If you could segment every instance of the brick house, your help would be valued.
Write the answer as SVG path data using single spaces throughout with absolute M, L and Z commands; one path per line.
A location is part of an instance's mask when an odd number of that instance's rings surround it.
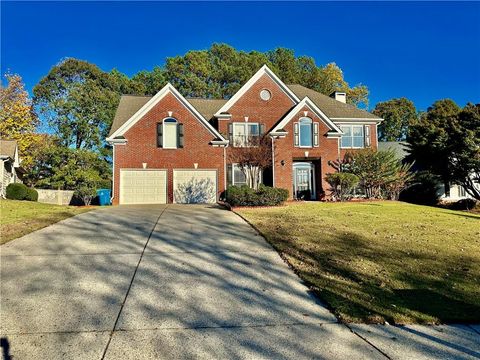
M 254 136 L 267 135 L 271 140 L 273 167 L 264 170 L 262 180 L 267 185 L 289 189 L 290 198 L 305 197 L 312 200 L 322 200 L 327 194 L 328 186 L 324 179 L 326 174 L 333 171 L 328 162 L 342 157 L 347 152 L 366 147 L 377 148 L 377 126 L 383 119 L 346 103 L 346 94 L 337 92 L 330 97 L 299 85 L 285 85 L 267 66 L 263 67 L 229 99 L 186 99 L 169 83 L 153 97 L 135 96 L 122 96 L 107 141 L 113 145 L 113 204 L 123 204 L 215 202 L 229 184 L 237 185 L 246 184 L 245 174 L 236 165 L 228 162 L 228 154 L 233 146 L 242 146 L 242 140 Z

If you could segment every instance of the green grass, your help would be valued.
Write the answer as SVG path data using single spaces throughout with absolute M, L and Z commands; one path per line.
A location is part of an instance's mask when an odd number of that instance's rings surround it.
M 5 200 L 1 199 L 0 204 L 0 244 L 3 244 L 14 239 L 72 216 L 73 216 L 92 209 L 87 208 L 82 208 L 70 206 L 60 206 L 27 201 Z
M 319 203 L 315 202 L 292 204 L 285 207 L 254 209 L 239 209 L 238 213 L 256 226 L 305 281 L 309 283 L 342 321 L 377 323 L 386 322 L 399 324 L 414 323 L 480 322 L 480 215 L 472 213 L 387 201 L 382 202 L 336 203 Z

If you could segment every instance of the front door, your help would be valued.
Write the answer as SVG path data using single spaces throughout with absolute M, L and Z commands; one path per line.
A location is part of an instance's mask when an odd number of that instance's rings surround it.
M 315 199 L 314 173 L 314 167 L 312 163 L 293 163 L 294 181 L 294 198 L 302 200 L 308 200 Z

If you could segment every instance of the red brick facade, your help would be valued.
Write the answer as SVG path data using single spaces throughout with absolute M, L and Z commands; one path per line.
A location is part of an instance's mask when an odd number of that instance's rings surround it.
M 119 204 L 120 169 L 141 169 L 143 163 L 147 163 L 147 169 L 167 169 L 168 188 L 168 202 L 173 202 L 173 169 L 194 169 L 194 163 L 198 164 L 198 169 L 216 169 L 218 176 L 218 196 L 226 187 L 224 170 L 228 165 L 228 155 L 231 148 L 214 147 L 210 142 L 216 138 L 208 128 L 180 101 L 172 93 L 168 93 L 145 115 L 123 134 L 128 143 L 114 145 L 114 204 Z M 293 192 L 294 162 L 308 162 L 314 164 L 315 199 L 320 200 L 328 196 L 328 186 L 325 181 L 325 174 L 334 171 L 328 162 L 343 157 L 348 150 L 340 148 L 340 137 L 327 137 L 327 133 L 333 129 L 306 104 L 302 109 L 298 109 L 289 122 L 283 128 L 287 133 L 286 137 L 274 139 L 274 186 L 290 190 L 290 199 L 294 196 Z M 256 123 L 263 124 L 266 133 L 270 132 L 297 104 L 269 75 L 264 74 L 227 110 L 231 117 L 218 120 L 218 132 L 228 139 L 229 123 L 243 122 Z M 184 125 L 184 148 L 166 149 L 157 147 L 156 126 L 165 118 L 171 115 Z M 303 148 L 294 145 L 294 124 L 306 113 L 319 128 L 319 147 Z M 377 149 L 376 123 L 367 121 L 370 127 L 371 147 Z M 262 89 L 268 89 L 271 94 L 270 101 L 262 100 L 259 95 Z
M 127 145 L 114 145 L 114 204 L 119 204 L 119 191 L 120 169 L 142 169 L 142 163 L 147 163 L 147 169 L 167 169 L 168 188 L 168 201 L 173 203 L 173 169 L 194 169 L 194 163 L 198 163 L 198 169 L 218 169 L 218 190 L 222 191 L 225 187 L 224 180 L 224 171 L 223 148 L 214 147 L 208 143 L 215 138 L 210 131 L 177 99 L 172 94 L 168 94 L 157 103 L 149 112 L 126 132 L 124 136 L 127 140 Z M 165 149 L 157 147 L 156 129 L 157 123 L 169 116 L 168 111 L 172 111 L 172 116 L 184 125 L 184 147 L 177 149 Z

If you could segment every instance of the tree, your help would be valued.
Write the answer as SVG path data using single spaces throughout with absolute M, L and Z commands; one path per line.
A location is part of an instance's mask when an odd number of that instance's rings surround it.
M 417 168 L 429 171 L 440 176 L 444 184 L 446 194 L 449 195 L 449 187 L 454 178 L 452 173 L 454 166 L 452 157 L 454 144 L 451 139 L 452 135 L 461 133 L 463 130 L 458 120 L 458 115 L 461 110 L 453 100 L 447 99 L 437 101 L 422 114 L 417 122 L 411 125 L 409 131 L 407 139 L 408 144 L 409 160 L 415 162 Z
M 378 103 L 373 111 L 374 114 L 384 119 L 384 120 L 379 126 L 379 141 L 403 141 L 406 139 L 409 126 L 417 121 L 417 112 L 413 102 L 405 98 L 398 98 Z
M 397 200 L 400 193 L 407 185 L 413 176 L 410 172 L 411 164 L 403 163 L 397 159 L 395 154 L 392 150 L 384 151 L 375 151 L 371 149 L 365 149 L 355 153 L 353 156 L 354 160 L 349 171 L 358 176 L 360 180 L 359 184 L 362 188 L 367 198 L 387 198 L 393 200 Z
M 84 149 L 67 148 L 57 144 L 52 144 L 44 149 L 36 159 L 31 176 L 35 179 L 34 186 L 42 188 L 47 188 L 82 191 L 87 187 L 98 186 L 102 181 L 111 179 L 111 171 L 109 165 L 100 157 L 98 153 Z
M 0 86 L 0 138 L 5 139 L 16 140 L 21 155 L 22 167 L 28 170 L 32 164 L 33 158 L 38 147 L 41 143 L 41 136 L 35 133 L 39 122 L 37 117 L 33 109 L 32 102 L 25 88 L 21 77 L 17 74 L 12 74 L 8 73 L 4 75 L 7 85 L 5 86 Z
M 325 180 L 327 181 L 331 188 L 332 195 L 336 201 L 337 200 L 344 201 L 350 196 L 352 191 L 359 182 L 359 178 L 355 175 L 351 173 L 343 172 L 338 172 L 336 173 L 330 173 L 326 175 Z
M 480 201 L 480 104 L 467 104 L 463 110 L 457 115 L 457 123 L 456 130 L 449 135 L 450 139 L 449 143 L 452 151 L 450 158 L 452 172 L 451 175 L 453 182 L 459 184 L 465 188 L 466 192 L 476 199 Z
M 48 126 L 54 131 L 59 138 L 63 146 L 72 146 L 78 149 L 82 148 L 93 149 L 100 147 L 108 132 L 119 100 L 119 91 L 123 88 L 119 84 L 119 76 L 111 75 L 101 71 L 96 65 L 80 60 L 70 58 L 62 61 L 51 69 L 49 73 L 34 87 L 34 103 L 39 112 L 46 118 Z
M 347 91 L 347 101 L 357 106 L 368 106 L 368 88 L 362 84 L 351 88 L 344 79 L 343 72 L 334 62 L 321 67 L 317 66 L 312 58 L 306 56 L 296 57 L 292 49 L 278 48 L 264 53 L 256 51 L 248 52 L 239 51 L 226 44 L 213 44 L 209 50 L 189 51 L 183 56 L 167 58 L 164 75 L 182 94 L 192 97 L 221 98 L 228 98 L 234 95 L 243 84 L 264 64 L 272 68 L 285 83 L 297 83 L 313 89 L 327 95 L 335 91 Z
M 239 144 L 235 144 L 231 149 L 228 156 L 228 161 L 231 163 L 236 163 L 245 175 L 248 183 L 248 186 L 256 190 L 260 183 L 260 175 L 263 170 L 271 166 L 272 162 L 272 154 L 271 141 L 268 136 L 253 136 L 248 139 L 240 147 Z

